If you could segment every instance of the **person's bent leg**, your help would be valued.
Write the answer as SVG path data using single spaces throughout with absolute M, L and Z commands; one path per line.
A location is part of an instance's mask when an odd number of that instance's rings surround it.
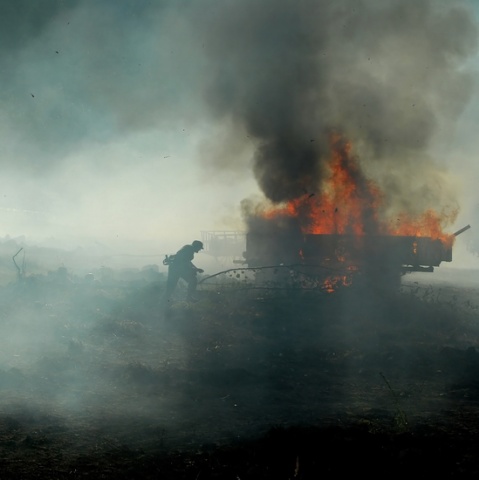
M 167 300 L 170 300 L 173 293 L 177 285 L 178 281 L 180 277 L 179 273 L 175 271 L 169 270 L 167 279 L 166 288 L 166 294 Z
M 187 296 L 187 300 L 192 301 L 196 300 L 195 295 L 196 290 L 198 281 L 197 280 L 196 272 L 194 271 L 193 271 L 188 274 L 188 278 L 186 279 L 188 283 Z

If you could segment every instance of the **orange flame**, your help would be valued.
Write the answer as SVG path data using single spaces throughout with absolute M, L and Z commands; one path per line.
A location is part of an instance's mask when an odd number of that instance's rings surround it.
M 405 213 L 400 213 L 397 217 L 396 225 L 389 224 L 388 234 L 393 235 L 399 235 L 421 237 L 429 237 L 433 239 L 439 239 L 446 247 L 450 247 L 454 242 L 454 236 L 443 232 L 441 225 L 447 215 L 441 215 L 437 212 L 431 209 L 428 209 L 419 216 L 413 217 Z M 455 216 L 455 212 L 451 212 L 451 216 Z
M 352 153 L 351 143 L 345 141 L 338 135 L 332 135 L 331 140 L 331 157 L 328 165 L 329 174 L 321 186 L 322 193 L 318 195 L 311 193 L 292 200 L 283 205 L 264 212 L 264 218 L 292 217 L 300 219 L 302 234 L 331 234 L 372 235 L 376 234 L 427 237 L 440 240 L 448 247 L 452 246 L 455 237 L 443 232 L 442 225 L 455 219 L 457 212 L 442 214 L 430 209 L 417 216 L 402 213 L 396 216 L 396 221 L 380 220 L 379 211 L 384 202 L 385 195 L 377 184 L 365 177 L 359 165 L 358 159 Z

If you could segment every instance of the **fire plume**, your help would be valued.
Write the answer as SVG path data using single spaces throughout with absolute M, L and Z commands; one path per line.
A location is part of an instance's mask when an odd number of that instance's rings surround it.
M 338 135 L 332 135 L 331 140 L 331 153 L 327 168 L 327 175 L 321 186 L 321 194 L 307 193 L 280 206 L 267 210 L 262 214 L 265 219 L 287 217 L 298 218 L 303 234 L 342 234 L 358 236 L 369 235 L 381 235 L 427 237 L 440 240 L 447 247 L 452 246 L 455 236 L 443 232 L 443 225 L 452 222 L 457 215 L 457 211 L 441 214 L 430 208 L 419 215 L 414 215 L 403 212 L 395 216 L 394 220 L 382 218 L 380 214 L 386 198 L 385 194 L 375 182 L 366 178 L 360 167 L 359 160 L 352 152 L 351 144 Z

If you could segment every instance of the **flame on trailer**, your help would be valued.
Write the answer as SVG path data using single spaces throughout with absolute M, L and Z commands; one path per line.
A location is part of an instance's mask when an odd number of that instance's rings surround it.
M 387 202 L 387 196 L 376 183 L 365 176 L 360 166 L 358 157 L 353 154 L 352 145 L 341 136 L 334 133 L 330 138 L 331 152 L 325 177 L 319 189 L 320 193 L 310 192 L 282 204 L 264 210 L 261 215 L 264 219 L 297 218 L 302 234 L 327 234 L 361 236 L 366 242 L 368 235 L 381 235 L 423 237 L 441 241 L 445 248 L 452 248 L 456 235 L 443 232 L 444 226 L 452 224 L 457 216 L 458 210 L 440 213 L 432 209 L 428 209 L 416 215 L 405 212 L 396 213 L 393 219 L 384 217 L 385 206 Z M 325 291 L 334 291 L 337 284 L 348 285 L 351 281 L 351 274 L 346 275 L 334 275 L 325 280 Z M 347 263 L 348 251 L 336 252 L 336 261 Z M 417 242 L 413 242 L 413 252 L 417 247 Z

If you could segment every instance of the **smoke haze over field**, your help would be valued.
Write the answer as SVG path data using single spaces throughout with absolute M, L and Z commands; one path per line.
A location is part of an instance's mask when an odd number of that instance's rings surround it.
M 4 235 L 59 239 L 74 245 L 86 238 L 119 245 L 132 251 L 168 252 L 198 236 L 201 230 L 243 230 L 240 202 L 258 193 L 274 203 L 319 189 L 329 151 L 328 134 L 337 130 L 351 140 L 364 168 L 388 193 L 389 206 L 414 212 L 426 208 L 460 208 L 457 228 L 472 222 L 468 216 L 479 202 L 474 184 L 476 140 L 471 125 L 477 118 L 477 23 L 473 2 L 412 1 L 303 0 L 233 1 L 76 1 L 46 0 L 38 4 L 25 0 L 0 3 L 0 74 L 2 81 L 0 121 L 2 179 L 0 185 L 0 211 Z
M 0 440 L 11 452 L 15 466 L 34 451 L 47 452 L 52 445 L 42 440 L 52 434 L 60 446 L 57 458 L 66 458 L 65 444 L 73 453 L 73 464 L 58 471 L 84 473 L 78 442 L 95 453 L 99 444 L 128 458 L 127 448 L 163 444 L 165 431 L 194 443 L 211 437 L 235 439 L 271 425 L 343 420 L 335 414 L 391 412 L 396 420 L 399 406 L 377 373 L 393 371 L 394 388 L 412 411 L 421 411 L 430 422 L 433 402 L 440 412 L 456 411 L 469 395 L 477 407 L 477 289 L 458 291 L 478 270 L 438 277 L 436 290 L 407 279 L 396 292 L 399 273 L 389 255 L 360 255 L 375 266 L 352 271 L 364 279 L 344 293 L 322 276 L 350 279 L 330 265 L 313 265 L 312 274 L 289 268 L 301 252 L 303 235 L 286 237 L 294 260 L 248 268 L 243 265 L 230 268 L 205 252 L 194 263 L 205 271 L 198 285 L 198 303 L 184 302 L 187 292 L 182 281 L 168 302 L 163 254 L 172 254 L 205 231 L 254 229 L 257 209 L 304 196 L 318 198 L 324 185 L 333 137 L 361 167 L 354 172 L 369 193 L 370 179 L 384 192 L 387 212 L 459 211 L 450 233 L 472 224 L 455 246 L 453 266 L 476 267 L 470 252 L 479 253 L 479 167 L 477 161 L 479 7 L 471 0 L 41 0 L 0 0 L 0 219 L 0 386 Z M 37 426 L 33 413 L 45 411 L 63 418 L 73 441 L 62 442 L 61 428 L 48 429 L 41 416 Z M 449 356 L 446 363 L 455 367 L 447 380 L 440 346 L 455 347 L 463 363 Z M 8 406 L 18 407 L 21 422 L 8 424 Z M 470 372 L 470 392 L 455 387 Z M 30 250 L 14 242 L 24 235 Z M 263 250 L 275 253 L 268 236 Z M 68 252 L 34 246 L 66 247 Z M 36 466 L 54 465 L 45 457 Z M 306 245 L 315 254 L 319 242 Z M 205 469 L 188 470 L 194 477 Z

